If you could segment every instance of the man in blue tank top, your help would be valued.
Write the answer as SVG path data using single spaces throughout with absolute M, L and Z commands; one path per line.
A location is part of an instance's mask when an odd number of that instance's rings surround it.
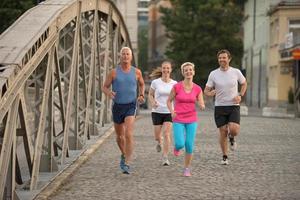
M 129 168 L 129 162 L 130 162 L 133 150 L 133 129 L 134 125 L 137 101 L 140 103 L 144 102 L 144 82 L 141 71 L 131 65 L 132 59 L 132 50 L 128 47 L 123 47 L 120 52 L 121 56 L 120 61 L 120 65 L 114 69 L 110 71 L 102 87 L 102 91 L 106 94 L 105 95 L 113 100 L 112 112 L 117 143 L 122 154 L 121 156 L 120 167 L 123 173 L 128 174 L 130 173 Z M 137 96 L 137 85 L 139 92 Z M 110 89 L 112 85 L 112 90 Z

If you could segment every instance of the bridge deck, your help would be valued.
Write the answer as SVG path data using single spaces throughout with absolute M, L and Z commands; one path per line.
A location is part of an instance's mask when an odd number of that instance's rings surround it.
M 153 137 L 150 115 L 149 111 L 142 111 L 142 118 L 137 121 L 135 132 L 135 151 L 132 166 L 134 172 L 130 175 L 125 175 L 120 172 L 118 165 L 120 155 L 113 134 L 99 148 L 82 167 L 78 169 L 50 199 L 54 200 L 83 199 L 156 199 L 300 199 L 300 163 L 299 152 L 300 136 L 299 132 L 300 128 L 299 119 L 281 119 L 254 117 L 242 117 L 241 135 L 237 138 L 238 150 L 229 154 L 230 162 L 228 166 L 219 165 L 221 156 L 218 141 L 218 135 L 213 120 L 213 112 L 205 112 L 200 115 L 198 131 L 195 147 L 194 159 L 192 165 L 192 177 L 182 177 L 183 156 L 177 157 L 170 155 L 171 167 L 161 166 L 161 155 L 155 151 L 155 143 Z

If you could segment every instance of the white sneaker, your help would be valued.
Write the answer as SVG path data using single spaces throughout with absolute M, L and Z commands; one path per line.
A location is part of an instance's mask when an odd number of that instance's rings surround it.
M 162 165 L 165 166 L 169 166 L 170 164 L 170 163 L 167 157 L 163 157 L 163 160 Z
M 229 137 L 230 149 L 231 151 L 235 151 L 237 148 L 237 144 L 234 138 L 235 137 Z
M 223 156 L 223 158 L 221 162 L 222 165 L 228 165 L 229 164 L 228 159 L 228 158 Z

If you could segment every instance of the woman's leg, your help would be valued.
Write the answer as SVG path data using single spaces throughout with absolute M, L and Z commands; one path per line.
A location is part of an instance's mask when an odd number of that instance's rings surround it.
M 161 145 L 162 143 L 162 133 L 161 135 L 162 129 L 162 125 L 154 125 L 154 136 L 156 141 Z
M 164 136 L 163 149 L 163 156 L 167 156 L 169 152 L 169 149 L 171 145 L 171 135 L 172 123 L 170 122 L 164 122 L 163 127 L 164 127 L 164 131 L 163 138 Z
M 185 138 L 184 133 L 185 129 L 184 124 L 175 122 L 173 124 L 173 134 L 174 142 L 174 146 L 176 150 L 179 150 L 183 148 L 185 143 Z
M 194 123 L 190 123 L 185 125 L 186 129 L 186 136 L 185 147 L 186 151 L 185 158 L 185 162 L 184 166 L 185 168 L 189 168 L 191 164 L 192 158 L 194 147 L 195 138 L 197 129 L 197 124 L 195 121 Z

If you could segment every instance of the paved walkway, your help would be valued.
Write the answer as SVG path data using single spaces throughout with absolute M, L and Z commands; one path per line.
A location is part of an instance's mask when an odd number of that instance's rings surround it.
M 192 168 L 192 177 L 182 177 L 183 156 L 177 157 L 170 155 L 171 166 L 161 166 L 161 155 L 155 151 L 155 143 L 153 137 L 150 113 L 146 111 L 141 111 L 142 118 L 137 121 L 135 132 L 135 151 L 132 165 L 133 173 L 127 176 L 121 173 L 118 165 L 120 155 L 112 133 L 86 163 L 82 165 L 50 199 L 55 200 L 97 200 L 102 199 L 137 200 L 144 199 L 151 200 L 186 199 L 190 200 L 199 199 L 264 199 L 269 200 L 276 199 L 300 199 L 300 119 L 261 118 L 257 117 L 242 117 L 241 135 L 237 138 L 238 146 L 237 151 L 229 153 L 229 166 L 220 165 L 221 154 L 218 142 L 218 135 L 213 120 L 212 112 L 201 112 Z

